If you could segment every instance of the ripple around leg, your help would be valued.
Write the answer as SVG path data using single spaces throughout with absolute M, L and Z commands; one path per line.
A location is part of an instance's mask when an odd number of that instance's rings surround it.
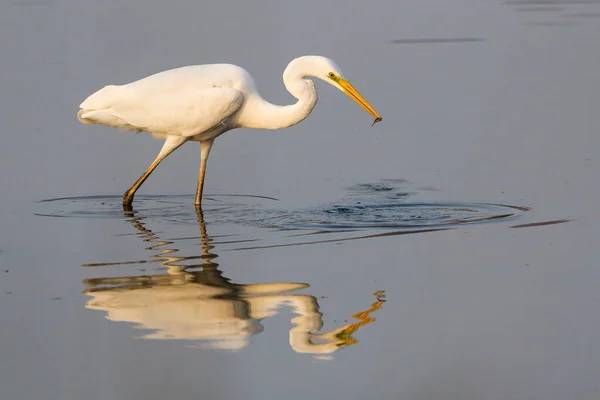
M 207 195 L 205 199 L 204 212 L 208 220 L 276 229 L 309 230 L 348 230 L 382 228 L 407 229 L 440 228 L 450 228 L 458 225 L 515 220 L 530 209 L 522 206 L 482 203 L 440 202 L 410 202 L 406 199 L 413 194 L 384 188 L 380 185 L 356 185 L 350 188 L 348 198 L 332 204 L 293 210 L 269 208 L 269 203 L 277 199 L 262 196 L 240 195 Z M 44 208 L 37 215 L 52 217 L 81 218 L 120 218 L 133 216 L 184 223 L 196 222 L 197 214 L 190 195 L 137 195 L 133 209 L 124 210 L 119 195 L 98 195 L 94 196 L 67 197 L 43 200 L 38 203 Z
M 346 195 L 338 201 L 328 204 L 298 209 L 277 208 L 273 206 L 277 200 L 271 197 L 237 194 L 205 194 L 202 210 L 195 209 L 193 195 L 137 195 L 132 208 L 123 208 L 121 195 L 101 195 L 57 198 L 39 201 L 39 215 L 49 217 L 119 219 L 181 225 L 198 225 L 199 211 L 208 225 L 236 225 L 263 228 L 268 228 L 253 233 L 250 237 L 237 237 L 238 233 L 226 235 L 237 236 L 231 240 L 221 240 L 212 244 L 226 247 L 223 251 L 252 250 L 330 243 L 450 230 L 469 225 L 509 222 L 511 228 L 529 228 L 569 222 L 571 218 L 559 218 L 541 221 L 531 221 L 531 217 L 524 218 L 531 210 L 528 206 L 475 202 L 423 202 L 411 201 L 416 194 L 429 197 L 428 193 L 437 189 L 428 187 L 410 191 L 411 183 L 400 179 L 385 179 L 376 183 L 356 184 L 346 188 Z

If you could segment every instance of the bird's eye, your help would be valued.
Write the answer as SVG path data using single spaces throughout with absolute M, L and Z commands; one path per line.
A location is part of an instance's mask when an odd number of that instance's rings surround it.
M 336 75 L 332 72 L 329 72 L 328 75 L 330 78 L 334 78 L 335 76 Z

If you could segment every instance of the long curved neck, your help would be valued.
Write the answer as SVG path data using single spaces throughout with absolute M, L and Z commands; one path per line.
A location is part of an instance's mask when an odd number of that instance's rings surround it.
M 285 70 L 283 75 L 283 79 L 286 89 L 298 100 L 295 104 L 282 106 L 273 104 L 259 97 L 253 100 L 254 104 L 244 125 L 249 128 L 272 129 L 279 129 L 292 126 L 302 121 L 309 115 L 316 105 L 318 98 L 317 92 L 313 81 L 305 78 L 308 74 L 304 70 L 301 65 L 292 61 Z

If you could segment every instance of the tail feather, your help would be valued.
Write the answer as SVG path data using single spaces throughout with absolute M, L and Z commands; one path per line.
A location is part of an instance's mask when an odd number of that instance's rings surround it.
M 102 109 L 110 107 L 122 100 L 128 98 L 128 91 L 122 86 L 108 85 L 92 94 L 80 104 L 80 108 L 90 110 Z
M 118 116 L 110 112 L 110 110 L 80 110 L 77 115 L 80 121 L 85 124 L 101 124 L 109 127 L 118 128 L 122 130 L 140 132 L 144 130 L 142 127 L 134 126 L 129 123 Z
M 108 85 L 94 93 L 81 103 L 79 112 L 77 114 L 79 121 L 85 124 L 102 124 L 110 127 L 119 128 L 123 130 L 141 131 L 145 128 L 132 125 L 124 119 L 116 112 L 115 107 L 119 108 L 119 104 L 130 101 L 132 94 L 123 86 Z
M 85 124 L 93 124 L 97 123 L 90 120 L 86 119 L 84 116 L 84 114 L 86 114 L 90 112 L 90 110 L 84 110 L 82 109 L 78 111 L 77 116 L 79 121 Z

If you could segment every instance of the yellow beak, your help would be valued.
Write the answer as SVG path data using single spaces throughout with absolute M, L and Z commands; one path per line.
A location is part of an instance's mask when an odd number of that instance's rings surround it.
M 382 118 L 379 114 L 363 97 L 348 81 L 338 76 L 330 78 L 339 84 L 347 95 L 357 102 L 361 106 L 375 119 L 371 127 L 382 120 Z

